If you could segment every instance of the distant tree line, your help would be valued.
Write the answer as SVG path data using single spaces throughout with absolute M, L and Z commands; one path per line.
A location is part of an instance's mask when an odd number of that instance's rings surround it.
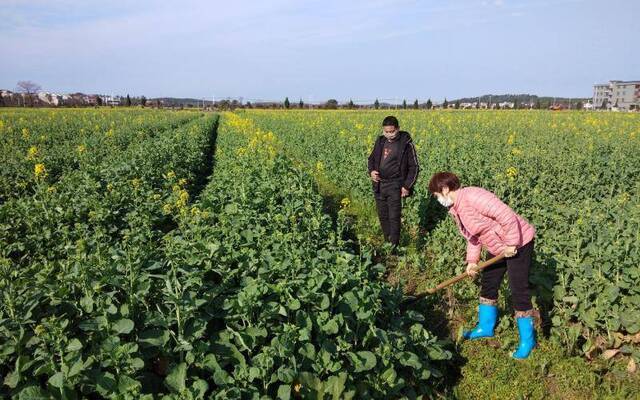
M 383 109 L 432 109 L 436 108 L 453 109 L 502 109 L 583 109 L 584 99 L 576 99 L 541 97 L 527 94 L 511 95 L 486 95 L 473 98 L 462 98 L 450 101 L 444 98 L 442 102 L 435 103 L 430 97 L 425 103 L 415 99 L 411 104 L 404 98 L 401 103 L 381 102 L 376 98 L 373 104 L 357 104 L 351 99 L 341 104 L 335 99 L 330 99 L 320 104 L 307 104 L 301 99 L 296 103 L 292 103 L 287 96 L 282 102 L 273 101 L 245 102 L 240 99 L 224 99 L 216 101 L 207 101 L 203 99 L 183 98 L 159 98 L 148 100 L 145 96 L 133 97 L 128 94 L 124 96 L 87 95 L 82 93 L 59 95 L 48 93 L 43 93 L 40 85 L 32 81 L 18 81 L 15 92 L 7 91 L 0 91 L 0 106 L 25 107 L 52 106 L 69 106 L 73 107 L 90 106 L 160 107 L 229 110 L 240 108 L 297 109 L 309 108 L 326 109 L 360 109 L 364 108 Z M 605 103 L 603 109 L 608 108 Z

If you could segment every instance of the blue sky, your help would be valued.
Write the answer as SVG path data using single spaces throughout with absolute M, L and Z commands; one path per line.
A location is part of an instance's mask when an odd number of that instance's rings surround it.
M 529 93 L 554 96 L 591 97 L 592 84 L 613 79 L 640 79 L 640 1 L 543 0 L 539 1 L 494 0 L 427 1 L 409 0 L 305 1 L 301 0 L 229 1 L 184 0 L 180 1 L 0 0 L 0 88 L 14 89 L 18 80 L 33 80 L 49 91 L 185 97 L 242 97 L 246 100 L 285 98 L 318 101 L 330 98 L 369 101 L 376 99 L 438 100 L 492 93 Z

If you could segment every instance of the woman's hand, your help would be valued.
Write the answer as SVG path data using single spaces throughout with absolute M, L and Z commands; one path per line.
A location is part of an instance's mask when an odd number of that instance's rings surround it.
M 467 265 L 466 272 L 469 276 L 473 277 L 477 276 L 478 272 L 477 269 L 478 265 L 475 263 L 470 263 Z
M 512 257 L 516 255 L 517 254 L 517 250 L 515 246 L 506 246 L 503 252 L 506 258 L 507 257 Z

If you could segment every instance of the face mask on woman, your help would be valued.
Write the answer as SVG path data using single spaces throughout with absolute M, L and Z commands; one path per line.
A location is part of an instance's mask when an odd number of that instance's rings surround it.
M 438 202 L 444 207 L 451 207 L 454 203 L 452 199 L 450 197 L 438 194 L 437 197 Z
M 393 140 L 397 137 L 398 133 L 398 130 L 396 129 L 391 133 L 387 133 L 387 132 L 383 130 L 383 134 L 387 140 Z

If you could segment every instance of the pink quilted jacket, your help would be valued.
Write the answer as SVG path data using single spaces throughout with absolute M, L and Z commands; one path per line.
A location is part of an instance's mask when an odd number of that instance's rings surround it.
M 491 192 L 479 187 L 465 187 L 457 190 L 457 197 L 454 204 L 448 211 L 453 217 L 461 233 L 467 240 L 467 249 L 466 262 L 475 263 L 479 262 L 482 246 L 486 247 L 489 252 L 495 255 L 501 254 L 506 246 L 515 246 L 519 248 L 529 243 L 535 237 L 535 228 L 505 204 Z

